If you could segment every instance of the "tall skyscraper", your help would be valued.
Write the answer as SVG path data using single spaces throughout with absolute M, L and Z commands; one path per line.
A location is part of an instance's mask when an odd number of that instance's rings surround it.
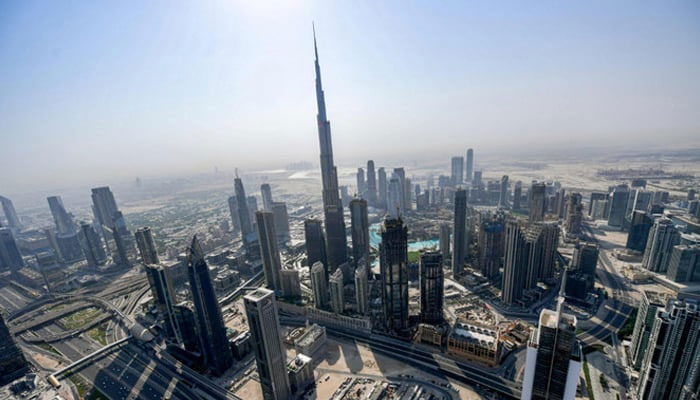
M 329 289 L 331 307 L 333 311 L 337 314 L 342 314 L 344 311 L 345 302 L 344 297 L 344 279 L 343 272 L 342 268 L 337 268 L 331 275 L 329 281 Z
M 575 316 L 561 312 L 565 282 L 564 277 L 557 310 L 543 309 L 540 314 L 538 326 L 533 332 L 527 347 L 525 368 L 521 399 L 526 400 L 575 400 L 583 356 L 580 344 L 576 338 L 576 328 L 577 322 Z
M 367 200 L 356 198 L 350 201 L 352 239 L 353 249 L 353 260 L 356 269 L 358 267 L 362 259 L 369 263 L 369 252 L 370 244 Z
M 629 190 L 627 185 L 620 185 L 615 187 L 613 191 L 609 196 L 609 206 L 610 210 L 608 218 L 608 226 L 622 228 L 624 224 L 629 194 Z
M 91 194 L 95 216 L 100 225 L 114 229 L 114 223 L 113 218 L 118 209 L 113 193 L 109 187 L 105 186 L 106 187 L 99 187 L 91 189 L 92 194 Z
M 451 158 L 451 185 L 456 186 L 463 184 L 464 164 L 464 158 L 457 156 Z
M 503 175 L 501 181 L 499 199 L 499 208 L 506 209 L 508 208 L 508 175 Z
M 146 264 L 145 269 L 149 284 L 154 300 L 156 306 L 162 319 L 167 335 L 179 344 L 184 346 L 185 342 L 181 332 L 179 322 L 176 317 L 175 306 L 177 305 L 177 301 L 173 287 L 172 279 L 169 268 L 158 264 Z
M 4 228 L 0 228 L 0 267 L 8 269 L 12 271 L 16 271 L 20 269 L 24 266 L 24 262 L 18 246 L 16 242 L 13 234 L 10 228 Z
M 228 201 L 229 211 L 231 216 L 232 224 L 232 232 L 236 233 L 240 231 L 241 229 L 240 219 L 238 210 L 238 206 L 236 196 L 229 196 Z
M 512 209 L 517 211 L 520 210 L 521 206 L 522 190 L 522 182 L 518 180 L 515 184 L 513 194 L 513 204 Z
M 143 262 L 145 264 L 159 264 L 160 262 L 150 226 L 137 229 L 135 233 L 136 242 Z
M 467 201 L 467 192 L 463 189 L 458 189 L 455 193 L 454 208 L 453 231 L 452 262 L 453 276 L 459 276 L 463 271 L 463 266 L 466 253 L 467 238 L 466 225 Z
M 236 177 L 234 181 L 235 190 L 239 219 L 241 230 L 241 238 L 245 244 L 250 243 L 253 230 L 253 225 L 251 216 L 248 205 L 246 193 L 241 178 Z
M 273 202 L 271 211 L 273 212 L 274 218 L 274 223 L 277 235 L 278 241 L 283 242 L 287 241 L 290 237 L 290 233 L 289 220 L 286 203 L 282 202 Z
M 355 292 L 357 308 L 357 312 L 362 315 L 367 315 L 369 311 L 369 292 L 368 277 L 369 275 L 367 262 L 365 260 L 355 271 L 355 275 L 354 279 L 355 285 Z
M 357 186 L 357 195 L 361 197 L 365 197 L 366 188 L 365 177 L 365 173 L 363 169 L 364 168 L 358 168 L 356 176 Z
M 546 187 L 544 183 L 533 183 L 528 193 L 529 203 L 529 221 L 532 222 L 540 221 L 544 220 L 544 218 L 546 207 L 545 192 L 546 194 Z
M 473 149 L 469 148 L 467 151 L 466 156 L 466 181 L 471 182 L 473 177 L 472 174 L 473 170 L 473 166 L 474 156 Z
M 666 272 L 668 264 L 668 259 L 671 255 L 672 247 L 680 243 L 680 234 L 670 219 L 666 218 L 658 218 L 650 229 L 642 262 L 642 266 L 646 269 L 655 272 Z
M 187 255 L 189 281 L 195 310 L 196 322 L 203 359 L 203 364 L 209 368 L 214 375 L 220 376 L 233 364 L 233 358 L 227 339 L 226 330 L 221 311 L 212 283 L 205 257 L 196 236 L 194 236 Z
M 332 147 L 330 123 L 327 118 L 324 92 L 322 88 L 321 75 L 315 33 L 314 31 L 315 68 L 316 76 L 316 93 L 318 113 L 317 118 L 318 124 L 320 151 L 320 157 L 323 191 L 323 199 L 327 247 L 327 254 L 329 269 L 333 270 L 343 263 L 347 261 L 346 235 L 342 202 L 339 197 L 337 170 L 333 160 L 333 151 Z
M 319 309 L 327 309 L 329 304 L 328 283 L 330 277 L 326 277 L 327 272 L 322 262 L 318 261 L 311 266 L 310 275 L 315 307 Z
M 74 234 L 76 231 L 75 224 L 71 215 L 66 211 L 61 198 L 58 196 L 51 196 L 47 198 L 47 200 L 56 226 L 57 234 Z
M 384 326 L 387 332 L 392 332 L 399 335 L 404 335 L 408 328 L 408 288 L 407 229 L 400 217 L 396 219 L 386 219 L 381 229 L 380 262 L 382 285 L 382 301 L 384 321 Z
M 580 193 L 570 193 L 566 204 L 565 223 L 565 228 L 567 233 L 576 235 L 582 233 L 583 208 L 582 201 L 582 197 Z
M 405 171 L 403 167 L 394 168 L 392 178 L 394 175 L 398 178 L 399 188 L 399 194 L 400 214 L 402 215 L 407 212 L 410 208 L 410 185 L 407 184 L 407 181 Z
M 21 229 L 21 225 L 20 220 L 12 202 L 9 198 L 0 196 L 0 203 L 2 207 L 6 220 L 7 218 L 8 227 L 17 230 Z
M 282 332 L 279 322 L 277 306 L 274 293 L 264 288 L 260 288 L 244 297 L 244 305 L 250 329 L 252 345 L 255 352 L 258 374 L 264 400 L 284 400 L 292 397 L 286 366 L 286 354 L 282 342 Z
M 0 316 L 0 386 L 3 386 L 22 376 L 29 371 L 29 366 L 22 351 L 16 343 L 12 334 L 9 330 L 1 313 Z
M 648 216 L 646 211 L 634 210 L 631 216 L 630 226 L 626 244 L 626 248 L 641 252 L 645 251 L 650 229 L 653 225 L 653 220 Z
M 649 346 L 649 342 L 654 322 L 658 311 L 664 309 L 668 297 L 663 294 L 651 291 L 645 290 L 642 293 L 642 297 L 636 319 L 630 348 L 630 354 L 632 367 L 639 372 Z
M 92 224 L 85 222 L 80 222 L 80 235 L 83 251 L 90 267 L 95 267 L 102 265 L 106 262 L 106 254 L 102 242 L 99 237 Z
M 266 284 L 269 289 L 281 291 L 281 281 L 280 272 L 282 267 L 279 249 L 277 243 L 277 235 L 275 230 L 273 213 L 268 211 L 257 211 L 256 216 L 258 235 L 258 240 L 263 264 L 263 268 Z
M 442 264 L 442 255 L 438 252 L 426 252 L 421 254 L 420 259 L 420 294 L 421 298 L 420 309 L 420 314 L 421 322 L 432 324 L 438 324 L 442 322 L 443 317 L 444 279 Z
M 498 275 L 501 266 L 504 253 L 505 245 L 504 234 L 505 236 L 505 226 L 504 215 L 501 213 L 494 215 L 486 215 L 482 216 L 479 232 L 478 240 L 479 246 L 479 265 L 483 275 L 491 279 Z
M 323 231 L 321 219 L 306 219 L 304 222 L 305 240 L 307 256 L 307 264 L 311 266 L 320 261 L 323 265 L 327 265 L 325 236 Z M 324 267 L 324 276 L 328 279 L 328 273 L 326 268 Z
M 505 226 L 505 244 L 504 267 L 502 282 L 502 290 L 501 299 L 505 304 L 510 305 L 515 303 L 521 299 L 523 290 L 527 278 L 528 258 L 528 249 L 525 242 L 525 230 L 517 220 L 507 220 Z
M 536 261 L 540 264 L 538 276 L 539 280 L 546 280 L 552 278 L 554 272 L 556 255 L 559 241 L 560 229 L 557 223 L 542 223 L 539 229 L 540 233 L 538 246 L 541 246 L 541 258 Z
M 388 191 L 387 210 L 389 215 L 393 218 L 397 218 L 401 215 L 403 210 L 401 206 L 402 200 L 402 190 L 400 182 L 400 179 L 397 174 L 393 173 L 389 182 Z
M 687 400 L 696 399 L 700 390 L 700 313 L 697 302 L 693 300 L 669 302 L 663 311 L 657 311 L 653 325 L 648 347 L 640 371 L 640 375 L 637 393 L 639 399 L 643 400 L 660 399 L 680 399 Z
M 272 211 L 272 207 L 273 201 L 272 197 L 271 188 L 269 184 L 267 183 L 263 183 L 260 188 L 262 200 L 263 202 L 263 207 L 265 211 Z
M 700 245 L 677 245 L 673 247 L 669 260 L 667 272 L 666 274 L 667 278 L 675 282 L 684 283 L 695 283 L 700 282 Z
M 367 198 L 371 206 L 377 207 L 377 186 L 374 162 L 372 159 L 367 162 L 367 177 L 366 181 L 367 187 Z
M 383 167 L 380 167 L 377 172 L 378 178 L 378 199 L 379 205 L 378 203 L 379 208 L 387 208 L 387 193 L 388 189 L 387 182 L 387 178 L 385 170 Z
M 450 259 L 450 228 L 448 223 L 440 223 L 439 249 L 442 255 L 443 263 Z

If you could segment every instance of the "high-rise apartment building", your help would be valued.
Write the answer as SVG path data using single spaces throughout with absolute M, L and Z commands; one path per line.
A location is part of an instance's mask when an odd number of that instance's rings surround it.
M 446 263 L 450 258 L 450 228 L 448 223 L 440 223 L 439 247 L 440 251 L 442 255 L 443 263 Z
M 528 194 L 529 202 L 529 222 L 535 222 L 544 220 L 544 217 L 546 209 L 546 187 L 544 183 L 533 183 L 531 186 Z
M 272 197 L 271 186 L 267 183 L 263 183 L 260 188 L 263 205 L 263 209 L 266 211 L 273 211 L 272 208 L 273 201 Z
M 522 182 L 518 180 L 515 184 L 513 192 L 513 198 L 512 209 L 516 211 L 520 210 L 521 208 L 522 190 Z
M 505 244 L 504 267 L 502 282 L 502 290 L 501 299 L 504 304 L 511 305 L 521 299 L 527 276 L 528 268 L 527 248 L 525 241 L 525 230 L 517 220 L 508 220 L 505 224 Z
M 356 174 L 357 196 L 361 197 L 365 197 L 366 190 L 365 175 L 364 169 L 360 167 L 358 169 Z
M 155 304 L 162 319 L 167 335 L 180 345 L 184 346 L 185 342 L 176 313 L 175 308 L 177 304 L 170 268 L 166 266 L 150 263 L 145 266 L 146 273 Z
M 452 257 L 452 263 L 453 275 L 456 276 L 460 275 L 463 271 L 464 260 L 466 255 L 467 235 L 466 229 L 467 197 L 467 192 L 463 189 L 459 189 L 455 192 L 454 203 L 453 236 Z
M 0 228 L 0 268 L 5 268 L 14 271 L 21 269 L 24 265 L 23 259 L 14 237 L 12 230 L 9 228 Z
M 450 177 L 452 186 L 457 186 L 462 184 L 464 180 L 463 178 L 464 170 L 464 157 L 456 156 L 451 158 L 451 175 Z
M 566 205 L 565 222 L 564 227 L 567 233 L 575 235 L 582 233 L 583 210 L 582 197 L 580 193 L 573 192 L 569 194 Z
M 401 218 L 385 220 L 381 230 L 380 263 L 382 286 L 382 300 L 384 323 L 385 330 L 400 335 L 404 335 L 408 328 L 408 264 L 407 239 L 408 231 Z
M 321 220 L 317 219 L 305 219 L 304 224 L 305 240 L 307 256 L 307 264 L 311 266 L 320 261 L 324 266 L 326 280 L 328 277 L 328 272 L 325 265 L 327 265 L 326 252 L 326 243 Z
M 630 353 L 632 367 L 639 372 L 649 346 L 649 340 L 651 335 L 654 322 L 658 311 L 664 308 L 668 299 L 666 295 L 652 291 L 644 290 L 642 293 L 642 297 L 638 311 L 629 352 Z
M 232 223 L 232 232 L 235 233 L 240 232 L 241 228 L 240 219 L 238 211 L 238 207 L 236 195 L 228 197 L 228 205 Z
M 466 156 L 466 181 L 471 182 L 472 180 L 473 165 L 474 157 L 473 149 L 469 148 L 467 151 Z
M 267 288 L 274 290 L 281 291 L 281 279 L 280 272 L 282 267 L 276 232 L 274 224 L 274 213 L 267 211 L 258 211 L 255 213 L 258 233 L 258 242 L 260 247 L 260 251 L 263 264 L 263 269 Z
M 479 228 L 478 242 L 479 246 L 479 264 L 482 274 L 486 277 L 492 279 L 498 275 L 503 259 L 505 247 L 505 223 L 503 214 L 488 215 L 482 215 L 481 222 Z
M 283 400 L 291 398 L 291 390 L 287 370 L 286 354 L 282 341 L 282 330 L 279 323 L 278 311 L 274 293 L 268 289 L 260 288 L 244 296 L 244 305 L 250 329 L 251 339 L 255 354 L 259 380 L 264 400 Z
M 370 159 L 367 163 L 367 177 L 366 181 L 367 189 L 367 199 L 370 205 L 377 208 L 377 184 L 375 170 L 374 161 Z
M 669 260 L 666 276 L 672 281 L 682 283 L 696 283 L 700 282 L 700 245 L 677 245 L 673 247 Z
M 383 167 L 380 167 L 377 172 L 378 180 L 378 196 L 377 194 L 378 200 L 378 207 L 386 209 L 387 207 L 387 195 L 388 191 L 387 178 L 385 170 Z
M 159 264 L 160 262 L 152 232 L 150 227 L 143 227 L 138 229 L 135 233 L 136 242 L 143 262 L 145 264 Z
M 650 230 L 642 262 L 643 268 L 655 272 L 666 272 L 670 255 L 674 245 L 680 244 L 680 234 L 670 219 L 666 218 L 657 218 Z
M 631 215 L 630 226 L 626 243 L 626 248 L 641 252 L 645 251 L 650 229 L 653 225 L 653 220 L 648 216 L 646 211 L 634 210 Z
M 114 196 L 110 188 L 105 186 L 106 187 L 99 187 L 91 189 L 91 196 L 93 204 L 93 211 L 97 220 L 101 226 L 105 226 L 114 229 L 114 223 L 113 218 L 118 209 Z
M 214 375 L 220 376 L 233 364 L 233 358 L 229 345 L 226 333 L 226 329 L 219 304 L 212 283 L 205 256 L 195 235 L 188 250 L 187 259 L 190 288 L 195 309 L 196 324 L 204 363 Z
M 106 262 L 106 254 L 102 242 L 99 237 L 92 224 L 82 221 L 84 222 L 80 222 L 80 235 L 81 243 L 85 256 L 90 267 L 95 267 L 102 265 Z
M 240 225 L 242 241 L 246 244 L 251 242 L 254 230 L 253 229 L 253 224 L 250 211 L 249 210 L 247 198 L 241 178 L 236 177 L 234 181 L 235 194 L 237 205 L 238 218 Z
M 443 318 L 444 284 L 444 275 L 442 265 L 442 255 L 438 252 L 425 252 L 420 255 L 420 314 L 421 322 L 431 324 L 438 324 L 442 322 Z
M 310 272 L 310 276 L 313 295 L 315 307 L 319 309 L 328 309 L 329 303 L 328 283 L 330 277 L 325 276 L 327 272 L 322 262 L 318 261 L 312 265 Z
M 366 200 L 360 198 L 356 198 L 350 201 L 351 223 L 351 230 L 353 257 L 354 266 L 357 268 L 362 259 L 369 263 L 370 240 L 369 233 L 368 210 L 368 205 Z
M 343 272 L 342 268 L 337 268 L 331 275 L 329 279 L 329 289 L 331 309 L 337 314 L 343 314 L 345 306 L 344 293 L 344 279 Z
M 501 180 L 499 198 L 499 208 L 503 209 L 507 209 L 508 207 L 508 175 L 503 175 Z
M 355 293 L 357 309 L 357 312 L 362 315 L 367 315 L 369 312 L 369 287 L 368 278 L 371 272 L 368 272 L 369 266 L 366 261 L 363 261 L 355 271 L 354 281 L 355 283 Z
M 275 228 L 277 235 L 277 240 L 280 242 L 284 242 L 290 239 L 290 235 L 289 218 L 286 203 L 282 202 L 272 202 L 271 209 L 273 216 Z
M 0 315 L 0 386 L 3 386 L 22 376 L 29 371 L 29 365 L 26 360 L 22 351 L 16 343 L 12 334 L 9 330 L 1 313 Z
M 619 185 L 613 189 L 609 196 L 609 208 L 608 225 L 612 227 L 622 228 L 624 224 L 629 194 L 629 188 L 625 185 Z

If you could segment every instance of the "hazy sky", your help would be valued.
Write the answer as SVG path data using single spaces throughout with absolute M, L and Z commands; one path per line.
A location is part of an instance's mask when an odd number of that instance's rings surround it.
M 486 152 L 543 146 L 555 148 L 571 144 L 650 147 L 698 144 L 700 131 L 700 1 L 503 2 L 363 2 L 353 1 L 284 2 L 267 7 L 263 1 L 9 1 L 0 3 L 0 192 L 26 190 L 43 185 L 108 182 L 112 179 L 199 170 L 272 167 L 299 160 L 318 161 L 311 21 L 316 22 L 322 71 L 337 163 L 429 153 L 433 154 L 463 154 L 467 146 Z

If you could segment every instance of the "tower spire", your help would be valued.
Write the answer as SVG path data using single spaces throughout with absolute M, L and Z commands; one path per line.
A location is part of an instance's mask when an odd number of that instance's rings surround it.
M 312 26 L 314 43 L 315 59 L 318 63 L 318 57 L 317 44 L 315 30 L 315 25 L 313 21 L 312 22 Z

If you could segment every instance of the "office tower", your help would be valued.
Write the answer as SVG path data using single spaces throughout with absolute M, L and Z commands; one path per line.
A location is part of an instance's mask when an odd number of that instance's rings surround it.
M 675 282 L 684 283 L 693 283 L 700 282 L 700 245 L 677 245 L 673 247 L 669 260 L 667 272 L 666 274 L 667 278 Z
M 245 244 L 250 243 L 253 230 L 253 224 L 244 187 L 241 179 L 237 177 L 234 181 L 238 215 L 238 219 L 240 224 L 241 234 L 241 238 Z
M 697 302 L 693 300 L 669 302 L 664 310 L 657 312 L 653 325 L 648 348 L 641 367 L 637 394 L 639 399 L 643 400 L 660 399 L 681 399 L 685 400 L 696 399 L 700 390 L 700 313 Z
M 443 257 L 443 263 L 447 262 L 450 258 L 450 229 L 449 224 L 443 222 L 440 225 L 439 246 L 440 252 Z
M 267 287 L 273 290 L 281 291 L 281 279 L 280 275 L 281 267 L 281 263 L 280 254 L 277 243 L 277 236 L 274 224 L 274 216 L 272 212 L 266 211 L 256 211 L 256 218 L 258 234 L 258 239 L 263 266 L 264 275 Z
M 21 229 L 21 225 L 20 220 L 12 202 L 10 199 L 0 195 L 0 201 L 5 217 L 7 220 L 8 227 L 17 230 Z
M 255 353 L 259 380 L 264 400 L 283 400 L 291 398 L 291 390 L 287 373 L 286 352 L 282 343 L 282 332 L 279 322 L 278 311 L 274 293 L 264 288 L 260 288 L 244 297 L 244 305 L 250 329 L 251 339 Z
M 388 213 L 391 218 L 398 218 L 402 213 L 401 205 L 402 191 L 399 177 L 394 173 L 391 177 L 388 188 L 388 192 L 387 209 Z
M 369 311 L 369 285 L 368 278 L 370 274 L 367 262 L 363 262 L 355 271 L 354 281 L 355 283 L 355 292 L 357 308 L 357 312 L 362 315 L 367 315 Z
M 635 194 L 633 204 L 632 212 L 639 210 L 640 211 L 647 211 L 652 202 L 653 193 L 648 191 L 644 191 L 639 189 L 635 191 Z
M 687 197 L 686 199 L 687 201 L 691 201 L 695 199 L 696 191 L 697 190 L 690 188 L 687 193 Z
M 556 214 L 557 218 L 561 219 L 565 217 L 566 212 L 568 209 L 568 202 L 569 198 L 567 198 L 566 193 L 564 189 L 560 189 L 556 194 L 554 204 L 555 209 L 552 211 Z M 579 197 L 578 202 L 579 203 L 581 202 Z
M 545 197 L 546 187 L 544 183 L 537 183 L 533 182 L 530 189 L 528 194 L 529 202 L 529 222 L 543 221 L 546 208 L 546 202 Z
M 411 181 L 409 178 L 405 178 L 404 183 L 404 197 L 405 211 L 408 211 L 412 209 L 411 190 Z
M 231 216 L 232 224 L 232 232 L 236 233 L 240 231 L 241 229 L 240 219 L 238 209 L 237 201 L 236 196 L 229 196 L 228 201 L 229 211 Z
M 276 230 L 277 236 L 278 241 L 285 242 L 290 238 L 290 233 L 289 220 L 286 203 L 282 202 L 272 202 L 271 210 L 273 213 L 274 225 Z
M 358 168 L 356 175 L 357 189 L 357 195 L 361 197 L 365 197 L 364 195 L 366 190 L 365 183 L 365 174 L 363 169 L 362 168 Z
M 67 263 L 73 263 L 82 260 L 84 256 L 79 237 L 77 232 L 63 234 L 59 233 L 55 234 L 55 239 L 60 251 L 63 261 Z
M 605 193 L 596 192 L 592 192 L 591 194 L 589 206 L 588 213 L 592 218 L 593 216 L 593 210 L 594 202 L 597 200 L 603 201 L 607 199 L 608 195 Z
M 267 183 L 263 183 L 260 188 L 262 200 L 263 202 L 263 209 L 266 211 L 272 211 L 272 207 L 273 203 L 271 189 L 270 185 Z
M 420 314 L 421 322 L 431 324 L 438 324 L 442 322 L 443 318 L 444 277 L 442 266 L 442 255 L 438 252 L 425 252 L 420 255 L 420 294 L 421 298 L 420 307 Z
M 469 148 L 467 151 L 466 156 L 466 181 L 470 182 L 472 181 L 473 161 L 474 157 L 473 156 L 473 149 Z
M 486 277 L 491 279 L 497 276 L 499 272 L 504 254 L 505 244 L 504 236 L 505 232 L 505 223 L 503 214 L 483 216 L 479 229 L 478 243 L 479 245 L 479 264 L 482 274 Z
M 374 164 L 374 160 L 369 160 L 367 163 L 367 177 L 366 181 L 367 191 L 367 198 L 371 206 L 376 207 L 377 205 L 377 185 Z
M 21 269 L 24 265 L 23 259 L 12 232 L 10 228 L 0 228 L 0 267 L 14 271 Z
M 528 249 L 525 242 L 525 229 L 515 220 L 507 220 L 505 226 L 505 244 L 504 267 L 502 282 L 502 291 L 501 298 L 502 302 L 508 305 L 512 305 L 521 299 L 524 286 L 527 278 L 528 260 L 527 253 Z
M 393 219 L 386 218 L 381 230 L 382 240 L 380 244 L 380 264 L 382 284 L 382 300 L 384 323 L 385 330 L 402 336 L 408 328 L 408 289 L 407 228 L 401 218 Z
M 646 211 L 634 210 L 631 217 L 630 226 L 626 243 L 626 248 L 640 252 L 644 252 L 651 227 L 653 226 L 653 220 L 647 215 Z
M 474 177 L 472 186 L 480 186 L 482 183 L 482 171 L 475 171 L 474 173 Z
M 258 207 L 257 198 L 253 195 L 251 195 L 247 197 L 247 203 L 249 214 L 251 215 L 251 219 L 254 225 L 254 216 L 253 216 L 256 211 L 258 211 Z M 255 226 L 253 226 L 253 229 L 255 229 Z
M 301 298 L 302 293 L 300 279 L 298 270 L 290 269 L 285 269 L 280 272 L 281 284 L 281 292 L 284 297 L 293 299 L 297 299 Z
M 387 190 L 388 190 L 386 173 L 384 168 L 380 167 L 377 172 L 378 178 L 378 202 L 379 202 L 378 206 L 381 208 L 387 208 Z
M 644 290 L 642 293 L 642 297 L 636 319 L 630 349 L 630 355 L 632 367 L 636 370 L 639 371 L 649 346 L 649 340 L 651 335 L 654 322 L 658 311 L 664 308 L 667 300 L 667 296 L 656 292 Z
M 539 227 L 539 232 L 538 245 L 541 249 L 541 258 L 537 260 L 537 264 L 539 264 L 539 271 L 538 276 L 539 280 L 545 280 L 550 279 L 553 277 L 556 255 L 559 241 L 560 227 L 555 223 L 541 223 Z
M 117 253 L 119 257 L 119 262 L 124 265 L 130 265 L 130 256 L 134 255 L 134 247 L 133 238 L 126 225 L 123 215 L 121 211 L 117 211 L 113 214 L 112 221 L 112 226 L 108 230 L 113 236 L 117 249 Z
M 608 226 L 614 227 L 623 228 L 629 194 L 629 190 L 627 185 L 619 185 L 613 189 L 609 196 L 609 207 L 610 209 L 608 219 Z
M 142 260 L 144 264 L 157 264 L 160 262 L 155 244 L 152 233 L 150 227 L 143 227 L 138 229 L 135 233 L 135 238 Z
M 398 197 L 400 208 L 400 215 L 406 212 L 409 208 L 410 200 L 407 199 L 407 184 L 406 180 L 405 171 L 403 167 L 398 168 L 394 168 L 393 172 L 392 177 L 396 176 L 398 180 Z M 409 194 L 411 189 L 408 189 Z
M 583 208 L 582 201 L 582 197 L 580 193 L 570 193 L 566 205 L 566 209 L 565 228 L 567 233 L 577 235 L 582 233 Z
M 451 158 L 451 174 L 450 179 L 453 186 L 461 185 L 463 183 L 464 163 L 464 158 L 457 156 Z
M 91 189 L 91 196 L 93 204 L 93 211 L 97 220 L 101 226 L 105 226 L 110 228 L 114 228 L 114 223 L 113 218 L 118 209 L 114 196 L 110 188 L 105 186 L 106 187 L 99 187 Z
M 72 216 L 66 211 L 61 198 L 58 196 L 49 196 L 47 199 L 56 227 L 57 232 L 59 235 L 74 234 L 76 231 Z
M 566 283 L 562 281 L 562 288 L 559 301 L 556 310 L 543 309 L 540 314 L 538 326 L 533 332 L 527 347 L 525 369 L 522 390 L 521 399 L 554 400 L 575 400 L 582 360 L 582 353 L 581 346 L 576 337 L 576 319 L 573 315 L 562 313 L 563 291 Z
M 200 353 L 201 351 L 200 343 L 197 328 L 197 324 L 195 315 L 191 309 L 184 303 L 176 305 L 173 309 L 175 322 L 179 330 L 182 342 L 180 344 L 187 350 L 191 352 L 196 352 Z
M 578 243 L 575 245 L 571 265 L 571 269 L 575 271 L 579 271 L 584 274 L 594 277 L 596 272 L 597 264 L 599 256 L 599 249 L 597 245 L 590 243 Z
M 145 269 L 149 284 L 154 300 L 155 305 L 163 319 L 163 321 L 167 335 L 178 343 L 184 345 L 183 337 L 180 331 L 180 326 L 176 318 L 175 308 L 177 301 L 173 287 L 171 272 L 169 268 L 156 264 L 146 264 Z
M 455 277 L 459 275 L 463 272 L 463 266 L 466 253 L 467 238 L 466 225 L 467 201 L 467 194 L 465 189 L 459 189 L 455 192 L 454 209 L 453 231 L 452 262 L 453 276 Z
M 642 263 L 643 268 L 655 272 L 666 272 L 669 258 L 673 247 L 679 243 L 680 239 L 680 234 L 670 219 L 666 218 L 659 218 L 655 220 L 653 225 L 649 232 Z
M 316 93 L 318 112 L 317 118 L 318 124 L 323 195 L 324 212 L 329 270 L 333 270 L 347 260 L 346 235 L 342 202 L 339 197 L 337 170 L 333 161 L 330 123 L 327 118 L 324 93 L 322 86 L 316 39 L 314 34 L 315 67 L 316 77 Z
M 310 275 L 314 301 L 316 308 L 323 309 L 327 309 L 329 300 L 328 289 L 328 283 L 327 272 L 322 262 L 318 261 L 311 266 Z
M 368 263 L 369 261 L 369 254 L 370 244 L 367 201 L 359 198 L 356 198 L 350 201 L 351 221 L 351 231 L 353 250 L 353 261 L 356 269 L 363 258 Z
M 221 311 L 212 283 L 205 257 L 196 236 L 194 236 L 187 255 L 189 283 L 195 309 L 196 322 L 203 359 L 203 365 L 207 366 L 215 376 L 220 376 L 232 365 L 233 359 L 227 339 L 226 330 Z
M 343 313 L 345 304 L 344 297 L 343 268 L 337 268 L 331 275 L 329 281 L 329 287 L 331 308 L 335 313 L 339 314 Z
M 307 264 L 311 266 L 320 261 L 323 265 L 327 265 L 325 236 L 323 231 L 321 219 L 305 219 L 304 224 L 305 238 L 307 257 Z M 324 276 L 328 279 L 328 272 L 324 266 Z
M 521 181 L 517 181 L 514 188 L 513 195 L 513 205 L 512 209 L 517 211 L 520 210 L 521 206 L 522 190 L 522 183 Z
M 95 267 L 102 265 L 106 262 L 106 254 L 101 240 L 91 224 L 87 222 L 80 222 L 80 236 L 84 254 L 90 267 Z
M 13 335 L 9 330 L 2 314 L 0 314 L 0 386 L 3 386 L 19 378 L 29 371 L 29 367 L 24 355 L 19 347 L 15 342 Z
M 508 208 L 508 175 L 503 175 L 502 179 L 501 180 L 499 200 L 499 208 L 505 209 Z

